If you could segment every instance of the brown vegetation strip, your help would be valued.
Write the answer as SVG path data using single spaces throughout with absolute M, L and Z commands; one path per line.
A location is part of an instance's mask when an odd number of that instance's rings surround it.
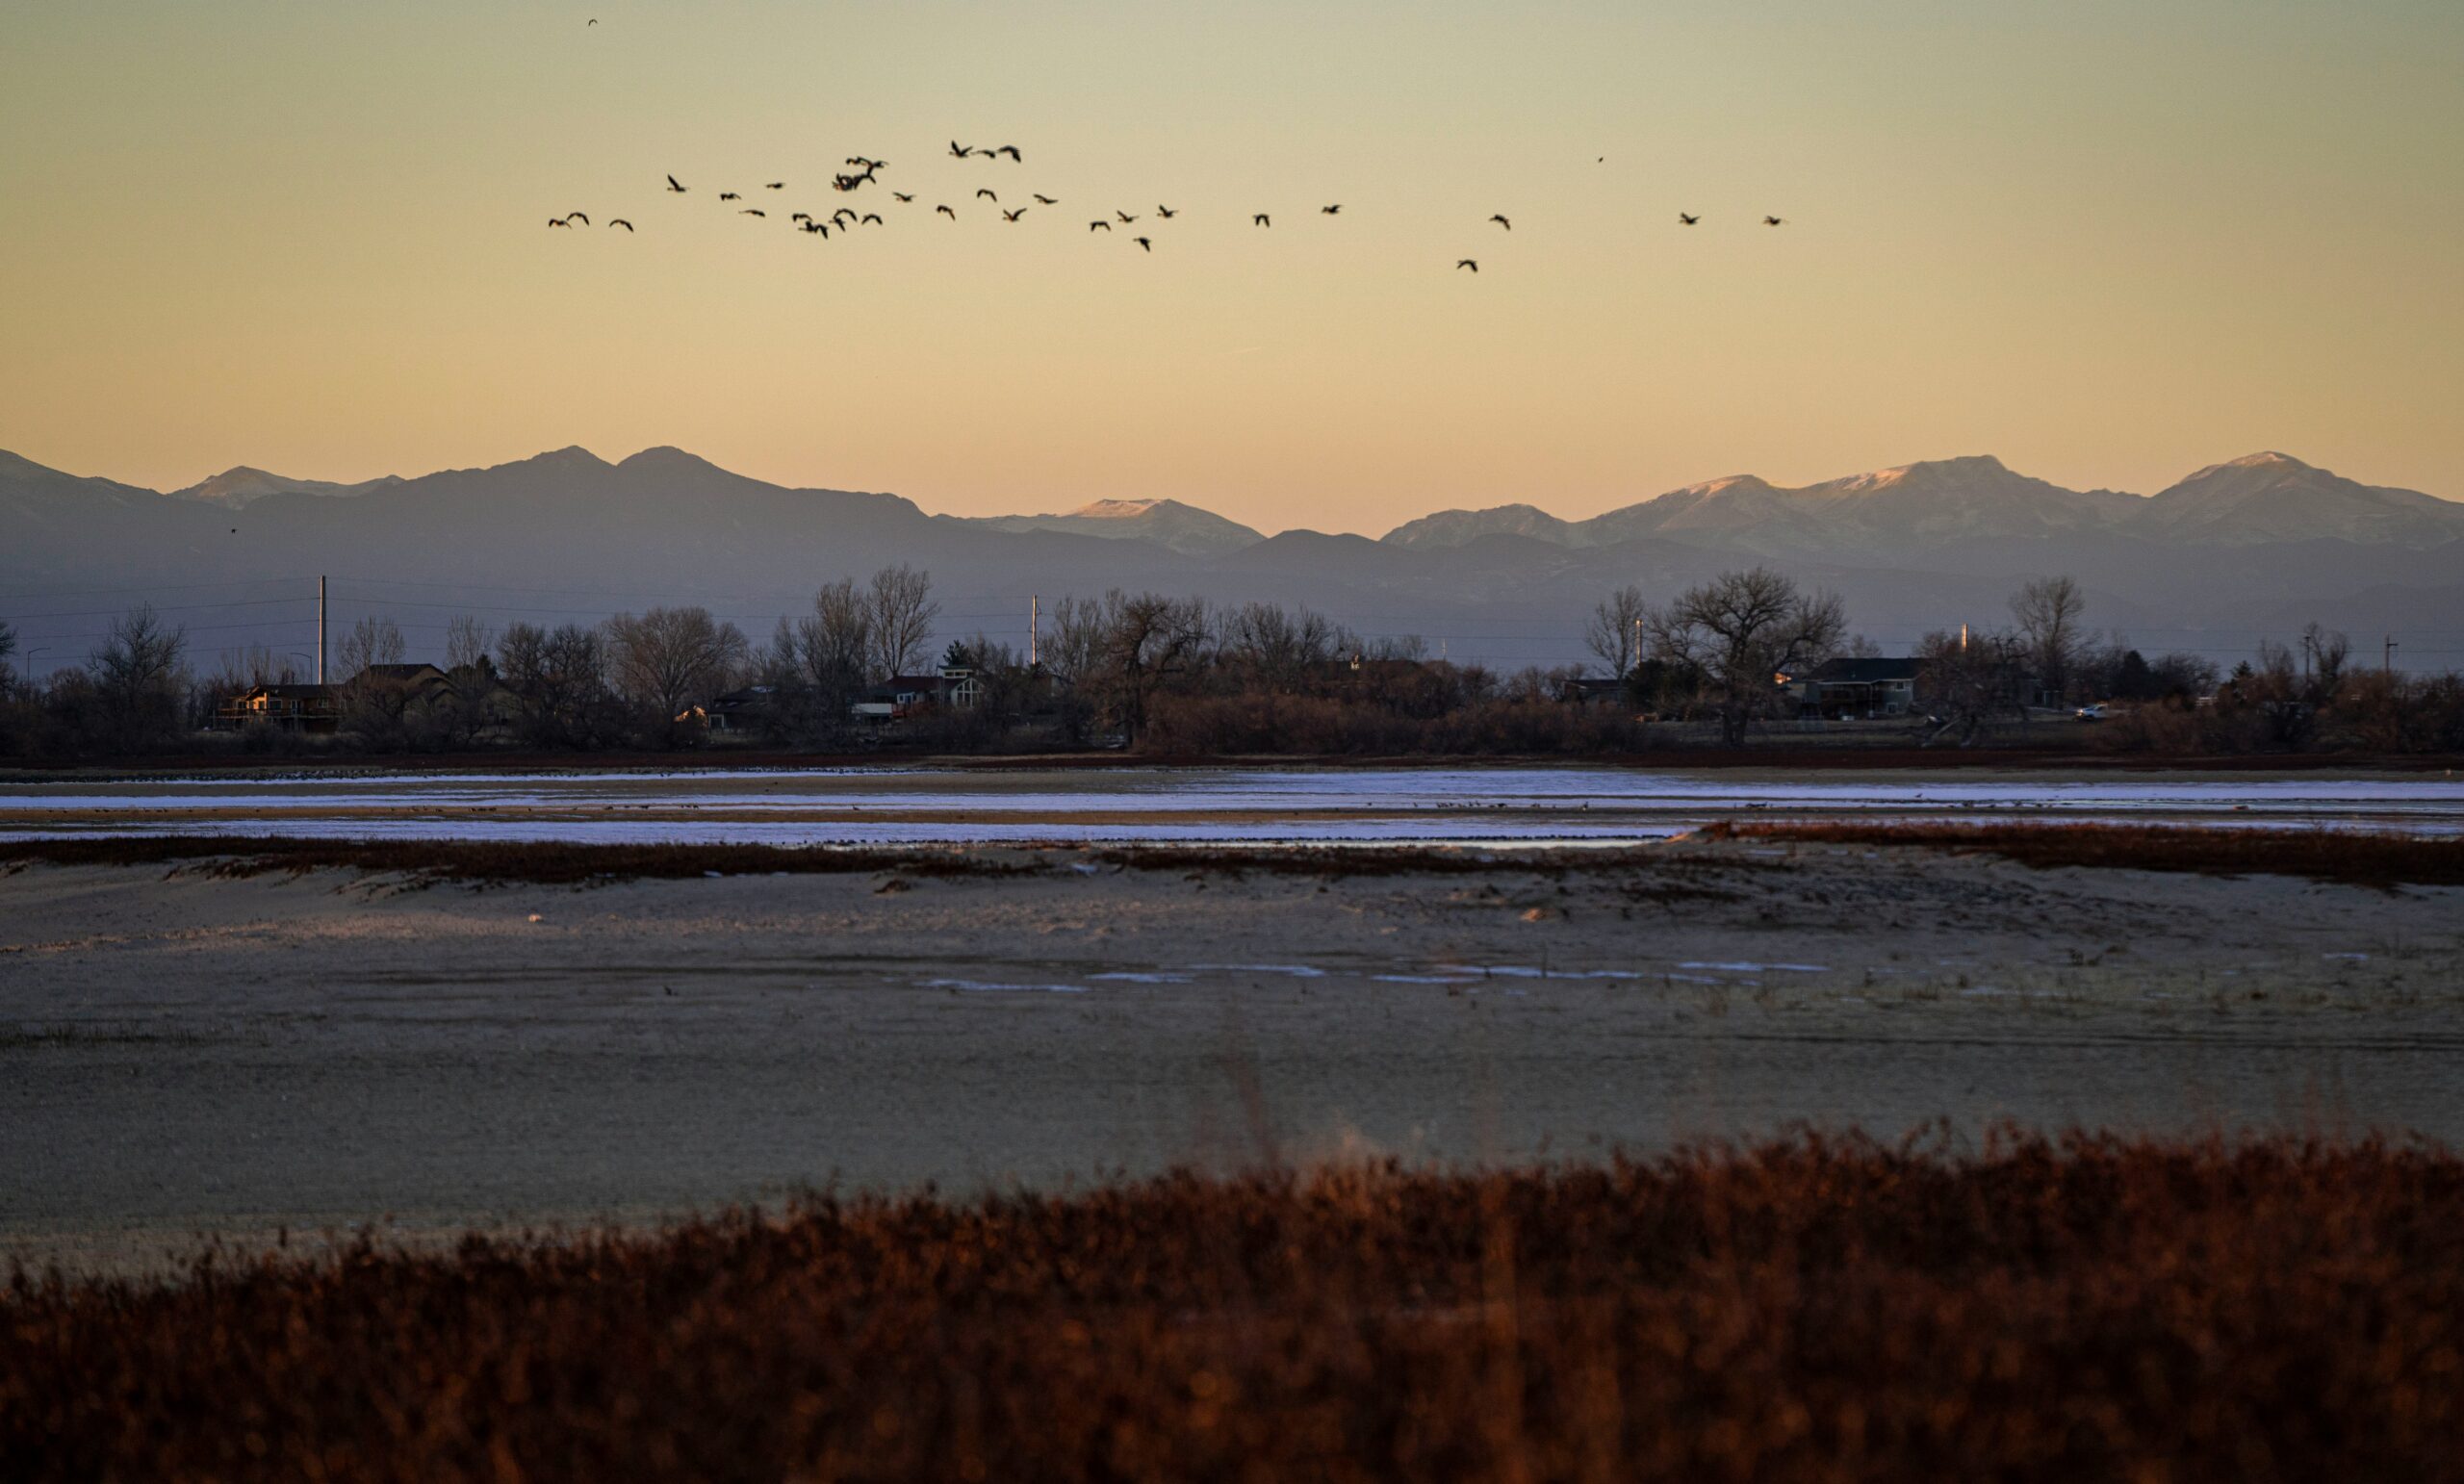
M 2084 867 L 2224 875 L 2278 874 L 2357 885 L 2464 884 L 2464 839 L 2334 830 L 2213 829 L 2121 825 L 1959 825 L 1840 822 L 1719 823 L 1700 832 L 1705 839 L 1741 838 L 1985 852 L 2039 868 Z
M 2281 1141 L 2178 1145 L 2081 1137 L 2006 1139 L 1974 1156 L 1813 1140 L 1609 1165 L 1458 1175 L 1378 1168 L 1219 1180 L 1181 1175 L 1058 1197 L 818 1201 L 777 1220 L 729 1216 L 657 1235 L 528 1243 L 470 1240 L 455 1251 L 206 1261 L 174 1284 L 17 1278 L 0 1300 L 0 1478 L 49 1479 L 1519 1479 L 1973 1480 L 2452 1478 L 2464 1454 L 2464 1160 L 2430 1148 Z

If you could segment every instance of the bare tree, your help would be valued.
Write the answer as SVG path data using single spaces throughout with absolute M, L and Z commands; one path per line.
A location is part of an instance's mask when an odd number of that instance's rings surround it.
M 606 621 L 608 669 L 616 692 L 634 706 L 644 727 L 656 735 L 669 736 L 692 706 L 731 687 L 750 650 L 744 635 L 733 624 L 716 620 L 706 607 L 654 607 L 639 617 L 621 613 Z
M 1299 688 L 1312 671 L 1361 649 L 1357 637 L 1307 607 L 1290 611 L 1274 603 L 1251 602 L 1230 612 L 1223 621 L 1219 658 L 1241 673 L 1240 679 L 1267 690 L 1289 692 Z
M 1996 718 L 2024 718 L 2023 695 L 2026 645 L 2015 635 L 1979 630 L 1972 632 L 1935 631 L 1921 639 L 1917 652 L 1922 663 L 1916 677 L 1915 699 L 1931 717 L 1934 728 L 1927 744 L 1954 736 L 1962 747 L 1976 745 Z
M 120 752 L 136 752 L 171 737 L 179 728 L 185 688 L 181 666 L 186 643 L 184 630 L 162 620 L 149 604 L 141 604 L 116 619 L 103 644 L 90 657 L 87 668 L 97 714 L 91 720 L 100 741 Z
M 1585 639 L 1590 652 L 1607 667 L 1611 678 L 1625 678 L 1642 658 L 1644 627 L 1650 607 L 1639 585 L 1630 584 L 1620 587 L 1597 604 L 1586 625 Z
M 1107 596 L 1112 619 L 1104 644 L 1104 667 L 1113 687 L 1116 708 L 1125 737 L 1134 744 L 1144 730 L 1152 696 L 1169 678 L 1190 672 L 1204 660 L 1209 637 L 1206 609 L 1201 599 L 1176 600 L 1150 593 L 1124 598 L 1116 593 Z
M 517 623 L 507 628 L 498 644 L 498 663 L 504 682 L 516 700 L 527 738 L 536 746 L 584 746 L 599 738 L 605 696 L 605 646 L 598 630 L 570 623 L 551 631 L 534 625 Z
M 869 622 L 870 666 L 875 677 L 885 678 L 909 672 L 920 663 L 940 609 L 931 599 L 929 574 L 903 565 L 875 572 L 866 600 Z
M 345 634 L 336 648 L 340 668 L 345 675 L 356 678 L 371 666 L 402 663 L 406 652 L 405 642 L 397 622 L 389 617 L 366 614 Z
M 13 627 L 5 621 L 0 621 L 0 698 L 7 698 L 16 678 L 12 663 L 18 647 L 18 639 Z
M 2025 584 L 2010 604 L 2023 650 L 2036 669 L 2039 684 L 2058 700 L 2068 695 L 2072 674 L 2088 639 L 2084 627 L 2085 598 L 2074 579 L 2065 576 L 2038 578 Z
M 2315 621 L 2306 626 L 2300 639 L 2307 697 L 2314 704 L 2323 704 L 2332 700 L 2340 684 L 2350 651 L 2349 637 L 2342 631 L 2327 629 Z
M 1063 684 L 1057 712 L 1062 732 L 1072 740 L 1084 740 L 1102 698 L 1102 661 L 1111 626 L 1111 607 L 1121 600 L 1116 590 L 1103 600 L 1064 596 L 1050 610 L 1039 646 L 1039 659 L 1043 670 Z
M 1653 656 L 1674 665 L 1691 666 L 1705 677 L 1726 746 L 1743 747 L 1750 725 L 1776 705 L 1781 673 L 1825 658 L 1835 651 L 1845 630 L 1843 606 L 1835 595 L 1801 592 L 1791 579 L 1768 568 L 1726 574 L 1681 594 L 1665 606 L 1647 610 L 1644 632 Z
M 445 668 L 449 672 L 473 667 L 487 659 L 495 645 L 495 636 L 491 629 L 474 615 L 460 613 L 449 622 L 446 632 Z

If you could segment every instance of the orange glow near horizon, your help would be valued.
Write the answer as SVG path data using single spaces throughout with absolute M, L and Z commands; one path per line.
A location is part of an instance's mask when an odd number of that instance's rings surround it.
M 1555 4 L 905 5 L 848 12 L 787 4 L 349 7 L 99 2 L 0 18 L 0 447 L 59 468 L 170 489 L 238 463 L 341 481 L 504 461 L 577 442 L 610 459 L 663 443 L 779 483 L 892 491 L 955 515 L 1067 509 L 1096 499 L 1173 497 L 1258 526 L 1378 531 L 1433 509 L 1523 501 L 1577 519 L 1696 480 L 1748 471 L 1789 485 L 1917 459 L 1984 452 L 2059 483 L 2152 491 L 2199 466 L 2272 447 L 2360 479 L 2464 497 L 2464 202 L 2452 170 L 2464 135 L 2464 7 L 2394 0 L 2330 9 L 2272 3 Z M 888 219 L 823 243 L 783 220 L 845 204 Z M 879 187 L 841 196 L 827 180 L 853 154 L 886 158 Z M 1024 164 L 950 160 L 950 138 L 1021 146 Z M 1005 224 L 975 189 L 1061 198 Z M 1089 232 L 1117 209 L 1147 219 Z

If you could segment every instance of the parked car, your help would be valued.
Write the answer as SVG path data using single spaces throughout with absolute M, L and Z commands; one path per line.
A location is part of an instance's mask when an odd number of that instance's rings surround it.
M 2106 706 L 2101 704 L 2092 704 L 2078 707 L 2074 712 L 2075 719 L 2086 722 L 2097 722 L 2107 719 L 2108 713 Z

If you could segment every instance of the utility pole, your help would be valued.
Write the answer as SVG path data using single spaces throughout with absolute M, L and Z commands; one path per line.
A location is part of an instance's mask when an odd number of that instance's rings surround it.
M 2390 632 L 2384 639 L 2382 650 L 2382 676 L 2392 676 L 2392 653 L 2399 645 Z
M 317 683 L 321 686 L 326 683 L 327 611 L 326 606 L 326 577 L 321 574 L 319 578 L 317 653 Z
M 1039 639 L 1040 620 L 1040 595 L 1031 595 L 1030 605 L 1030 670 L 1036 669 L 1040 662 Z
M 1642 658 L 1643 649 L 1643 620 L 1638 617 L 1633 622 L 1633 630 L 1632 652 L 1633 660 L 1631 668 L 1638 668 Z

